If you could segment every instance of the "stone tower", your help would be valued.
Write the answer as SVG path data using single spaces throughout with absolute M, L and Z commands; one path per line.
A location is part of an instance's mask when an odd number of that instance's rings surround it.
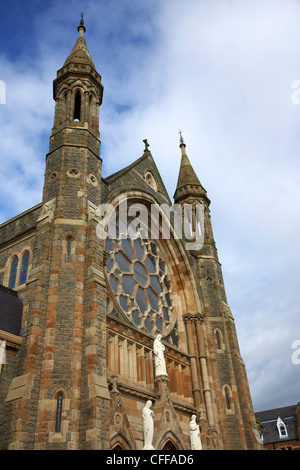
M 181 162 L 174 202 L 183 216 L 190 209 L 182 227 L 200 235 L 200 242 L 187 249 L 187 231 L 180 239 L 171 223 L 169 237 L 165 236 L 164 222 L 173 207 L 151 153 L 146 138 L 144 153 L 127 167 L 106 178 L 101 176 L 99 109 L 102 102 L 103 87 L 85 41 L 85 28 L 82 17 L 78 30 L 78 39 L 53 84 L 55 115 L 46 162 L 43 196 L 40 204 L 0 226 L 0 283 L 13 289 L 23 300 L 22 326 L 19 336 L 1 332 L 6 343 L 7 360 L 0 373 L 0 449 L 93 449 L 138 450 L 144 447 L 142 412 L 146 402 L 152 404 L 154 417 L 153 448 L 191 450 L 190 419 L 194 414 L 200 427 L 202 449 L 259 449 L 254 416 L 245 368 L 239 351 L 233 316 L 227 303 L 220 264 L 212 230 L 207 194 L 194 171 L 187 155 L 184 140 L 180 140 Z M 104 203 L 115 209 L 117 224 L 117 236 L 99 236 L 99 226 L 104 227 L 99 208 Z M 166 373 L 156 375 L 154 341 L 160 335 L 163 344 Z M 132 233 L 136 209 L 146 211 L 146 221 L 154 222 L 154 238 L 145 231 L 145 224 Z M 130 230 L 123 224 L 124 200 L 129 214 Z
M 85 27 L 82 20 L 78 28 L 79 36 L 70 54 L 54 80 L 53 93 L 55 104 L 55 114 L 49 149 L 46 159 L 45 179 L 41 211 L 37 220 L 31 269 L 27 284 L 24 323 L 26 339 L 18 366 L 18 375 L 32 387 L 30 396 L 11 401 L 13 434 L 8 448 L 38 449 L 53 448 L 78 449 L 84 432 L 85 448 L 94 448 L 97 442 L 107 442 L 106 428 L 108 391 L 105 376 L 105 336 L 103 316 L 105 312 L 105 291 L 103 275 L 103 248 L 96 237 L 95 207 L 101 200 L 101 168 L 99 130 L 99 107 L 102 101 L 103 87 L 90 55 L 84 37 Z M 61 406 L 59 426 L 57 420 L 57 406 Z M 105 391 L 98 394 L 104 383 Z

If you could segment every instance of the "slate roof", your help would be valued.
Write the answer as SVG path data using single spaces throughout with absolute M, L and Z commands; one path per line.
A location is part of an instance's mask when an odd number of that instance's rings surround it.
M 10 333 L 17 336 L 20 336 L 21 323 L 22 319 L 23 304 L 17 292 L 4 286 L 0 284 L 0 330 Z
M 259 419 L 262 425 L 263 429 L 263 443 L 266 444 L 278 442 L 282 442 L 299 439 L 298 433 L 297 420 L 296 413 L 295 413 L 297 405 L 288 406 L 254 413 Z M 280 437 L 277 426 L 277 420 L 279 416 L 287 428 L 287 437 Z

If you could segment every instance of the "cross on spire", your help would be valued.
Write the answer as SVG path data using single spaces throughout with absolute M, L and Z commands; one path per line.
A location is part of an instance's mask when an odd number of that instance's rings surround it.
M 184 140 L 182 136 L 182 132 L 183 131 L 179 130 L 180 138 L 180 145 L 183 144 L 184 144 Z
M 83 29 L 85 33 L 86 29 L 84 25 L 84 14 L 85 13 L 81 12 L 81 16 L 80 23 L 77 29 L 78 29 L 78 31 L 82 29 Z

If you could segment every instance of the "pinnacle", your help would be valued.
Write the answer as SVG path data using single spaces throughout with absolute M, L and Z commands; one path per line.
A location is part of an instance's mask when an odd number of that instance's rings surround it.
M 83 19 L 83 14 L 81 14 L 81 20 L 79 25 L 77 29 L 79 34 L 76 42 L 71 52 L 65 61 L 64 66 L 70 64 L 70 63 L 85 64 L 91 65 L 94 69 L 95 67 L 88 49 L 86 42 L 84 38 L 84 34 L 86 30 Z
M 182 153 L 180 168 L 177 184 L 176 190 L 174 196 L 175 202 L 179 202 L 177 201 L 188 198 L 190 196 L 206 196 L 206 192 L 199 180 L 195 172 L 185 151 L 186 146 L 182 140 L 180 145 Z

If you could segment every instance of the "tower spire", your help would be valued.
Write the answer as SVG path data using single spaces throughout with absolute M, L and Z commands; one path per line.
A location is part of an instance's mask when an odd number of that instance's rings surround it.
M 186 145 L 182 136 L 182 131 L 179 131 L 180 137 L 180 142 L 179 146 L 182 154 L 180 167 L 176 190 L 174 195 L 174 199 L 176 203 L 186 200 L 190 197 L 203 197 L 207 199 L 206 191 L 201 184 L 194 170 L 186 153 Z

